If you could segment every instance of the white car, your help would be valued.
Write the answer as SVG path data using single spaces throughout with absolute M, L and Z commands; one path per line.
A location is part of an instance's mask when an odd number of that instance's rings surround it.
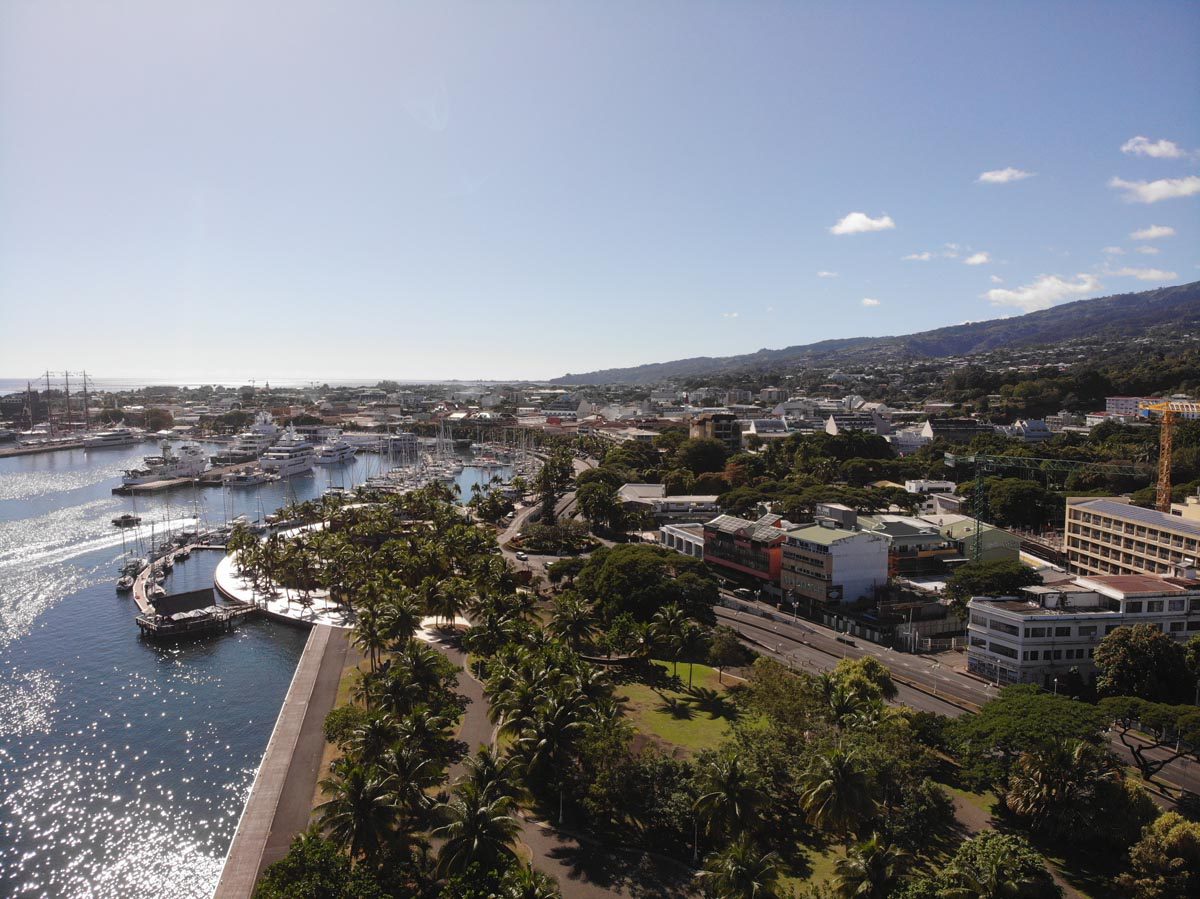
M 520 561 L 528 561 L 528 556 L 525 552 L 521 551 L 517 551 L 515 554 L 515 558 Z

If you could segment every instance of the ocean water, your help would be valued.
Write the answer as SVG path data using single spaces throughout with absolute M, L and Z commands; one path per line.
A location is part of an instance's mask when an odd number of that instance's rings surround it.
M 315 497 L 331 486 L 353 486 L 378 467 L 379 459 L 368 455 L 344 467 L 320 469 L 291 481 L 238 490 L 190 488 L 150 497 L 113 497 L 121 473 L 154 448 L 144 445 L 0 459 L 0 897 L 49 897 L 205 899 L 211 895 L 242 808 L 306 638 L 305 630 L 268 622 L 245 622 L 234 633 L 176 646 L 160 646 L 141 640 L 133 620 L 137 606 L 113 589 L 123 554 L 154 538 L 197 520 L 216 525 L 242 513 L 254 518 L 288 500 Z M 199 552 L 177 565 L 167 584 L 171 593 L 208 586 L 220 553 Z M 133 511 L 144 518 L 136 533 L 111 526 L 112 517 Z M 458 481 L 465 495 L 483 474 L 469 467 Z

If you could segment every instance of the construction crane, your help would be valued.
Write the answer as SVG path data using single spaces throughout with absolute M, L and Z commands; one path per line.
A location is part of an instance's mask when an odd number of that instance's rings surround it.
M 987 511 L 986 477 L 1008 470 L 1020 470 L 1047 474 L 1053 472 L 1065 475 L 1084 467 L 1103 473 L 1126 475 L 1144 475 L 1151 466 L 1147 464 L 1095 463 L 1086 461 L 983 454 L 960 454 L 945 452 L 944 457 L 946 467 L 975 466 L 975 487 L 972 498 L 972 516 L 975 521 L 975 540 L 972 553 L 973 561 L 981 561 L 983 549 L 981 524 Z
M 1159 413 L 1161 417 L 1158 475 L 1156 499 L 1156 508 L 1161 512 L 1170 514 L 1172 489 L 1171 466 L 1173 450 L 1173 433 L 1175 420 L 1180 414 L 1200 418 L 1200 403 L 1183 401 L 1164 401 L 1156 403 L 1141 405 L 1139 411 L 1144 414 Z

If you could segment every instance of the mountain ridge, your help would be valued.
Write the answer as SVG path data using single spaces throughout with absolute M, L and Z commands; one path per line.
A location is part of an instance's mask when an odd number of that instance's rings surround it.
M 775 365 L 818 365 L 838 356 L 841 363 L 903 358 L 934 358 L 1057 343 L 1079 335 L 1136 337 L 1162 325 L 1200 326 L 1200 281 L 1150 290 L 1075 301 L 1013 317 L 953 325 L 907 335 L 839 338 L 724 357 L 703 356 L 567 375 L 553 379 L 551 383 L 563 385 L 606 384 L 642 385 L 670 379 L 729 373 Z

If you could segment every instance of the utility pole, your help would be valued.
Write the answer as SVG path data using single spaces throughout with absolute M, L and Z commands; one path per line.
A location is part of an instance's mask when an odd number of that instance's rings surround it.
M 65 411 L 65 421 L 67 430 L 71 431 L 71 415 L 70 398 L 69 383 L 70 371 L 64 371 L 65 397 L 66 410 Z
M 83 383 L 83 413 L 84 429 L 86 433 L 89 426 L 88 410 L 89 400 L 89 395 L 88 391 L 86 370 L 82 371 Z

